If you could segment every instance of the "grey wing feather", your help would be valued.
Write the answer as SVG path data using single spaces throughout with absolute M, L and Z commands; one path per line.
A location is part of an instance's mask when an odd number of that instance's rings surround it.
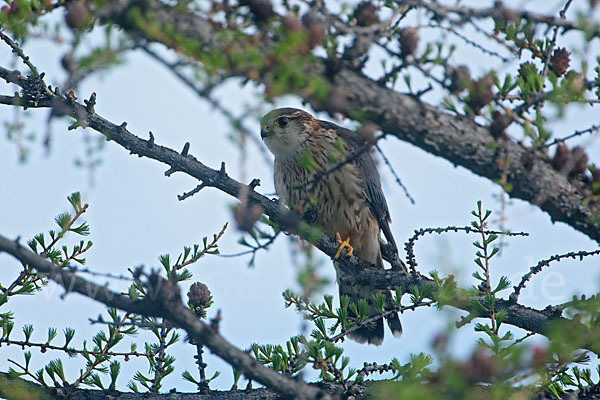
M 392 244 L 396 248 L 396 244 L 389 225 L 391 218 L 387 203 L 381 186 L 380 177 L 373 159 L 368 148 L 359 156 L 355 162 L 362 176 L 367 200 L 373 213 L 377 219 L 380 227 L 384 234 L 388 243 Z M 356 133 L 331 123 L 331 126 L 335 127 L 339 136 L 348 144 L 351 152 L 359 151 L 364 144 Z

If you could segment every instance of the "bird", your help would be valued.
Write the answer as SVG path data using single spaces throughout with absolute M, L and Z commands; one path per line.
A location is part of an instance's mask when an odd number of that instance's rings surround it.
M 371 300 L 373 294 L 385 293 L 385 310 L 391 309 L 391 291 L 372 288 L 361 284 L 353 284 L 339 278 L 348 274 L 339 267 L 338 257 L 343 249 L 347 248 L 347 255 L 354 254 L 378 268 L 384 268 L 381 250 L 381 231 L 385 235 L 387 242 L 396 248 L 390 227 L 391 218 L 375 163 L 361 136 L 354 132 L 330 122 L 316 119 L 308 112 L 294 108 L 277 108 L 261 117 L 261 138 L 274 157 L 274 177 L 276 192 L 280 199 L 306 216 L 311 215 L 311 221 L 330 237 L 335 237 L 340 246 L 334 258 L 334 264 L 340 296 L 348 296 L 351 304 L 362 298 L 368 300 L 367 319 L 379 313 Z M 384 334 L 383 318 L 378 318 L 375 323 L 362 326 L 347 335 L 357 342 L 379 345 L 383 342 Z M 393 336 L 399 337 L 403 331 L 397 312 L 393 312 L 385 317 Z

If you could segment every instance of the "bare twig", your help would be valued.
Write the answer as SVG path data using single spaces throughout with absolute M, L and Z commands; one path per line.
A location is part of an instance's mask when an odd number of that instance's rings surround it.
M 573 133 L 562 138 L 558 138 L 553 140 L 553 141 L 546 145 L 546 147 L 550 147 L 555 145 L 559 143 L 563 143 L 573 138 L 589 133 L 593 133 L 599 131 L 600 131 L 600 125 L 593 125 L 587 129 L 576 131 Z
M 447 31 L 453 34 L 462 40 L 469 45 L 477 49 L 483 53 L 491 56 L 496 57 L 505 63 L 509 62 L 511 60 L 508 58 L 503 56 L 497 52 L 490 49 L 476 42 L 460 32 L 451 25 L 445 26 L 440 23 L 429 25 L 434 28 L 439 28 Z
M 397 174 L 390 162 L 383 152 L 379 146 L 380 145 L 376 145 L 375 147 L 383 159 L 385 164 L 390 170 L 396 182 L 403 190 L 406 196 L 412 204 L 415 204 L 415 199 L 411 196 L 406 187 L 402 182 L 400 178 Z
M 557 26 L 566 30 L 578 30 L 579 26 L 577 21 L 568 20 L 562 17 L 558 18 L 550 15 L 546 15 L 524 10 L 515 9 L 503 7 L 485 7 L 477 8 L 473 7 L 448 5 L 435 1 L 409 0 L 403 0 L 401 4 L 417 7 L 421 7 L 426 9 L 433 13 L 437 19 L 447 19 L 458 26 L 475 19 L 491 19 L 505 20 L 507 14 L 533 22 L 547 25 L 551 27 Z M 597 28 L 596 30 L 590 32 L 590 36 L 598 36 L 600 32 Z
M 227 258 L 243 256 L 243 255 L 252 254 L 254 255 L 257 252 L 262 249 L 268 249 L 269 246 L 275 241 L 277 237 L 281 232 L 280 230 L 273 235 L 265 242 L 249 250 L 231 254 L 219 254 L 218 256 Z
M 132 278 L 121 274 L 115 274 L 107 272 L 100 272 L 91 270 L 87 267 L 85 268 L 73 266 L 68 266 L 69 270 L 74 273 L 84 273 L 89 275 L 94 276 L 104 277 L 117 280 L 123 280 L 130 281 Z
M 550 60 L 555 46 L 558 34 L 559 26 L 555 25 L 553 31 L 553 35 L 549 45 L 546 49 L 543 59 L 542 82 L 546 79 L 549 69 Z M 566 13 L 572 2 L 572 0 L 567 0 L 565 5 L 559 13 L 561 19 L 565 20 Z
M 406 241 L 404 247 L 406 251 L 406 262 L 410 267 L 412 274 L 418 274 L 416 270 L 417 263 L 414 252 L 414 245 L 418 239 L 426 234 L 430 234 L 435 233 L 439 234 L 449 232 L 457 232 L 462 231 L 466 233 L 480 233 L 480 231 L 468 226 L 463 227 L 451 226 L 441 228 L 423 228 L 414 231 L 414 235 Z M 484 234 L 491 234 L 511 236 L 528 236 L 529 234 L 525 232 L 511 232 L 488 230 L 484 230 Z
M 577 257 L 581 261 L 584 257 L 598 255 L 600 254 L 600 250 L 596 250 L 592 251 L 583 251 L 564 253 L 566 254 L 555 255 L 547 259 L 539 261 L 536 265 L 531 267 L 529 272 L 526 273 L 521 279 L 520 283 L 516 286 L 514 286 L 514 290 L 509 299 L 513 302 L 519 301 L 518 300 L 521 290 L 525 287 L 527 282 L 532 278 L 532 276 L 538 273 L 545 267 L 549 266 L 551 262 L 557 261 L 561 261 L 562 259 L 569 258 L 576 259 Z
M 29 68 L 34 77 L 38 77 L 43 78 L 43 74 L 40 74 L 37 69 L 30 60 L 28 56 L 27 57 L 17 43 L 13 41 L 10 37 L 5 34 L 0 30 L 0 39 L 7 43 L 11 48 L 13 53 L 17 54 L 21 59 L 25 65 Z

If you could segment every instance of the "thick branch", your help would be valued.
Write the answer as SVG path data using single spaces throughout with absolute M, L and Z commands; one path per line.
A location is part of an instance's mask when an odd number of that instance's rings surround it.
M 169 165 L 168 174 L 179 171 L 201 180 L 205 186 L 214 187 L 236 198 L 240 198 L 243 185 L 227 175 L 224 171 L 211 169 L 187 153 L 181 154 L 171 149 L 155 144 L 153 136 L 147 142 L 128 131 L 125 123 L 119 126 L 108 121 L 77 102 L 60 96 L 44 94 L 42 98 L 30 99 L 26 105 L 33 107 L 59 107 L 65 113 L 75 118 L 84 126 L 88 126 L 104 135 L 110 140 L 114 141 L 134 154 L 151 158 Z M 432 280 L 422 275 L 408 275 L 400 270 L 382 271 L 375 268 L 365 268 L 365 261 L 353 256 L 340 261 L 341 267 L 350 272 L 351 279 L 379 288 L 387 288 L 402 287 L 406 293 L 409 286 L 433 285 Z M 507 309 L 509 316 L 506 323 L 537 333 L 546 334 L 551 323 L 555 321 L 576 323 L 551 312 L 544 312 L 508 302 L 498 300 L 498 307 Z M 278 202 L 273 201 L 246 186 L 247 190 L 243 190 L 246 201 L 260 204 L 271 219 L 282 229 L 292 233 L 296 233 L 300 217 L 294 212 L 290 212 Z M 339 247 L 333 239 L 323 237 L 313 244 L 332 258 Z M 181 314 L 178 321 L 181 326 L 190 326 L 193 315 Z M 469 310 L 469 302 L 458 299 L 449 304 L 464 310 Z M 139 309 L 124 308 L 112 303 L 104 303 L 137 313 L 144 313 Z M 584 345 L 596 353 L 600 352 L 592 342 Z M 140 306 L 137 302 L 124 298 L 131 303 L 127 306 Z M 0 67 L 0 78 L 8 71 Z M 9 241 L 13 249 L 17 248 L 15 243 Z M 585 326 L 581 325 L 582 332 L 586 330 Z M 115 301 L 107 297 L 106 301 Z M 15 256 L 14 250 L 9 252 Z M 68 273 L 60 270 L 60 274 Z M 390 261 L 395 265 L 395 259 Z
M 74 400 L 104 400 L 108 399 L 115 400 L 192 400 L 270 400 L 287 399 L 283 396 L 270 388 L 261 388 L 240 390 L 218 391 L 213 390 L 208 393 L 191 393 L 173 392 L 161 394 L 144 392 L 140 393 L 124 392 L 114 390 L 108 391 L 93 389 L 74 388 L 74 387 L 52 389 L 48 390 L 35 383 L 19 378 L 9 377 L 8 373 L 0 373 L 0 395 L 9 398 L 25 398 L 32 393 L 44 397 L 31 397 L 37 399 L 48 399 L 52 398 Z M 319 388 L 329 393 L 334 394 L 343 392 L 341 385 L 330 382 L 321 382 L 309 385 L 312 387 Z M 353 394 L 355 399 L 367 398 L 367 389 L 372 381 L 367 381 L 354 385 Z
M 508 313 L 508 319 L 504 322 L 529 331 L 547 335 L 553 324 L 567 323 L 571 321 L 557 314 L 553 308 L 549 307 L 545 310 L 538 310 L 505 300 L 497 299 L 495 304 L 496 310 L 506 310 Z M 434 281 L 421 275 L 417 276 L 403 276 L 397 272 L 369 268 L 371 269 L 363 269 L 351 277 L 353 284 L 361 284 L 368 285 L 373 288 L 382 289 L 393 289 L 400 286 L 406 293 L 411 285 L 419 287 L 423 285 L 435 287 Z M 449 304 L 460 309 L 465 310 L 469 310 L 469 303 L 471 298 L 466 295 L 461 298 L 460 293 L 456 293 L 456 297 L 448 300 Z M 584 346 L 598 354 L 600 350 L 591 339 Z M 584 332 L 589 332 L 588 328 L 582 325 L 579 327 Z
M 177 286 L 167 281 L 159 280 L 149 295 L 142 300 L 135 300 L 112 291 L 105 287 L 79 277 L 71 272 L 61 268 L 44 258 L 22 246 L 17 242 L 0 235 L 0 252 L 7 252 L 23 263 L 34 267 L 37 271 L 47 274 L 49 278 L 65 288 L 68 293 L 73 292 L 78 293 L 98 301 L 110 307 L 115 307 L 125 311 L 147 316 L 163 317 L 186 331 L 191 338 L 207 346 L 212 352 L 240 370 L 247 377 L 261 383 L 285 396 L 292 398 L 311 399 L 323 399 L 330 398 L 326 393 L 301 381 L 288 378 L 271 369 L 265 367 L 229 343 L 216 331 L 202 322 L 194 313 L 182 304 Z
M 369 119 L 381 126 L 383 131 L 470 170 L 474 173 L 492 180 L 498 180 L 505 171 L 512 188 L 509 195 L 538 206 L 549 214 L 552 220 L 564 222 L 600 243 L 600 227 L 593 222 L 595 215 L 600 215 L 600 207 L 597 203 L 584 201 L 590 194 L 583 184 L 568 178 L 554 170 L 544 154 L 534 152 L 510 140 L 495 141 L 487 129 L 464 117 L 447 114 L 413 97 L 398 93 L 367 78 L 362 72 L 339 61 L 333 63 L 338 65 L 332 69 L 331 60 L 317 59 L 312 66 L 306 66 L 310 75 L 318 74 L 330 81 L 337 95 L 345 98 L 336 99 L 335 105 L 319 103 L 306 94 L 304 99 L 311 102 L 315 109 L 341 113 L 352 119 L 358 109 Z M 153 34 L 154 30 L 145 30 L 138 25 L 134 26 L 126 16 L 129 6 L 135 5 L 149 13 L 157 24 L 167 24 L 189 40 L 198 42 L 202 52 L 210 53 L 221 50 L 227 55 L 226 45 L 218 41 L 220 27 L 199 15 L 177 13 L 169 5 L 152 0 L 147 0 L 142 3 L 136 0 L 121 0 L 117 6 L 102 10 L 102 17 L 115 22 L 134 36 L 141 36 L 150 41 L 157 42 L 173 47 L 171 42 Z M 491 18 L 498 17 L 503 11 L 499 8 L 472 9 L 442 6 L 434 2 L 413 1 L 413 6 L 422 6 L 444 17 L 453 14 L 462 17 Z M 572 23 L 563 19 L 522 12 L 522 17 L 569 29 L 577 27 Z M 273 52 L 274 43 L 267 35 L 256 38 L 264 55 Z M 227 73 L 246 77 L 246 71 L 227 71 Z
M 497 181 L 506 171 L 508 181 L 513 187 L 508 194 L 512 197 L 521 199 L 538 206 L 549 214 L 553 221 L 564 222 L 600 243 L 600 226 L 594 222 L 594 215 L 600 214 L 600 205 L 585 200 L 590 194 L 584 186 L 553 169 L 546 156 L 524 147 L 510 140 L 496 141 L 487 129 L 464 117 L 447 114 L 413 97 L 400 94 L 379 85 L 360 73 L 349 69 L 342 69 L 332 77 L 333 86 L 344 89 L 336 92 L 346 94 L 340 104 L 348 104 L 348 109 L 343 111 L 349 116 L 356 109 L 362 110 L 367 118 L 380 126 L 382 130 L 417 146 L 430 153 L 444 158 L 456 165 L 460 165 L 481 176 Z M 326 106 L 315 104 L 315 107 L 327 110 Z

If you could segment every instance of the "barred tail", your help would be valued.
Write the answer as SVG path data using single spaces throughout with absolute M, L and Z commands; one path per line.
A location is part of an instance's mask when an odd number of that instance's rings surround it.
M 388 300 L 383 309 L 389 309 L 390 305 L 391 291 L 374 290 L 367 286 L 354 285 L 340 282 L 340 274 L 344 273 L 337 267 L 336 262 L 334 262 L 337 274 L 340 296 L 348 296 L 350 300 L 350 304 L 354 303 L 358 303 L 359 299 L 365 299 L 370 303 L 367 312 L 367 318 L 378 314 L 376 308 L 371 304 L 370 299 L 374 293 L 385 293 Z M 384 330 L 383 317 L 368 325 L 359 328 L 348 334 L 349 338 L 360 343 L 367 343 L 377 345 L 381 345 L 384 338 Z M 388 326 L 395 337 L 399 337 L 402 333 L 402 326 L 398 314 L 395 312 L 386 317 Z M 356 318 L 353 312 L 349 309 L 349 316 Z
M 393 336 L 397 338 L 398 338 L 402 335 L 403 331 L 401 323 L 397 312 L 396 312 L 386 317 L 386 318 L 388 326 L 391 331 Z

